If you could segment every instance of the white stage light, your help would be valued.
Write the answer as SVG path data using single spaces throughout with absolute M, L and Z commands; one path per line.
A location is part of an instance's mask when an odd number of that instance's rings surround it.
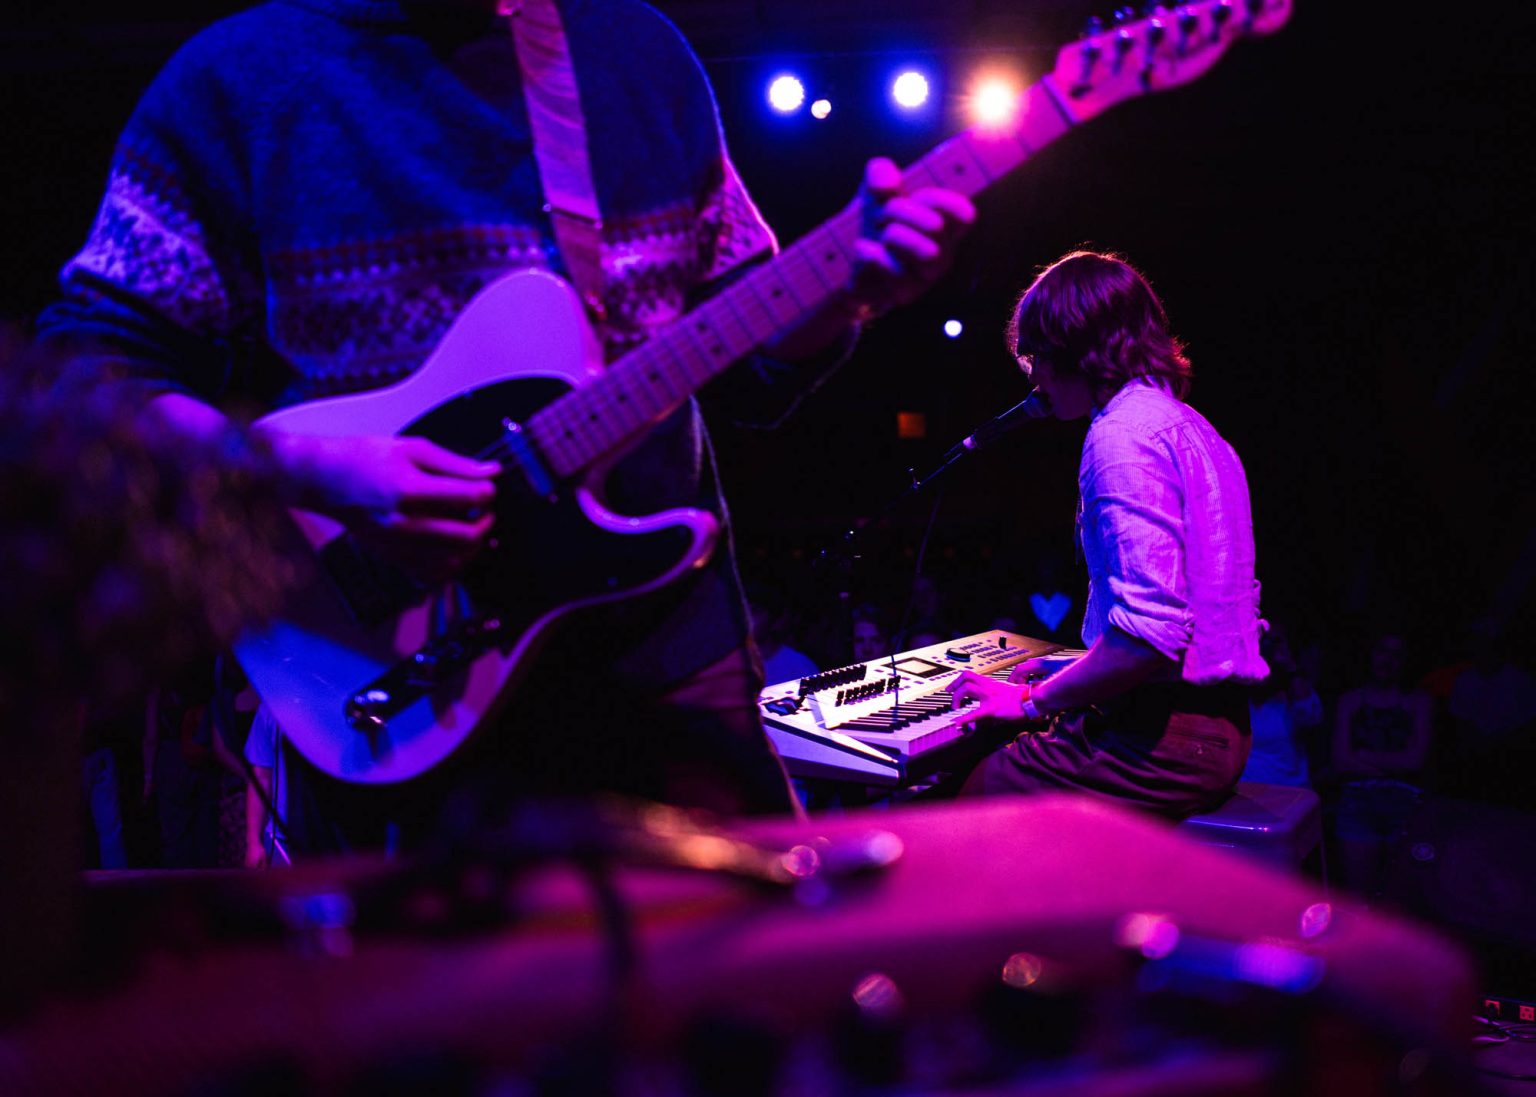
M 898 105 L 907 109 L 914 109 L 925 104 L 929 96 L 929 82 L 923 74 L 914 70 L 907 70 L 898 75 L 892 85 L 892 96 Z
M 1013 123 L 1017 117 L 1021 92 L 1018 83 L 1006 77 L 985 77 L 977 83 L 968 100 L 969 113 L 973 124 L 984 127 L 1002 127 Z
M 773 108 L 782 113 L 791 113 L 799 109 L 804 102 L 805 92 L 803 83 L 795 76 L 786 74 L 778 76 L 769 84 L 768 99 Z

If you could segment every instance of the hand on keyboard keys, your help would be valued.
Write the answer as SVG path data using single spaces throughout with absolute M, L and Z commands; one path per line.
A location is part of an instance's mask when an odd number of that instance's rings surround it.
M 965 669 L 947 687 L 960 714 L 950 725 L 958 730 L 973 726 L 981 719 L 990 718 L 1016 720 L 1022 717 L 1021 704 L 1027 693 L 1027 686 L 1003 681 Z M 964 702 L 974 702 L 963 708 Z
M 1038 658 L 1025 661 L 1014 666 L 1009 675 L 1008 682 L 1017 684 L 1043 680 L 1055 669 L 1059 669 L 1059 665 L 1052 665 L 1046 658 Z

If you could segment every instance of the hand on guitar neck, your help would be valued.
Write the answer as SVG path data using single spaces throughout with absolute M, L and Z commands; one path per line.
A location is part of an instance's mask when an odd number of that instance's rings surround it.
M 861 323 L 917 299 L 941 277 L 953 263 L 962 237 L 977 216 L 972 200 L 960 192 L 936 186 L 913 187 L 910 193 L 903 193 L 904 175 L 895 162 L 883 157 L 869 160 L 856 204 L 861 218 L 860 236 L 854 243 L 854 264 L 847 283 L 827 308 L 813 314 L 764 347 L 772 356 L 793 360 L 811 356 L 844 335 L 850 320 Z
M 876 314 L 914 301 L 952 266 L 960 239 L 976 217 L 976 208 L 967 196 L 955 190 L 934 186 L 917 187 L 903 194 L 903 173 L 892 160 L 877 157 L 867 163 L 861 198 L 865 219 L 862 236 L 855 244 L 857 260 L 847 294 Z

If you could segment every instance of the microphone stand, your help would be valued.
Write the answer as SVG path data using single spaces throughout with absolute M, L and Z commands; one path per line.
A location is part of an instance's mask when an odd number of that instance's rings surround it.
M 845 547 L 841 554 L 846 560 L 856 558 L 849 548 L 860 530 L 877 523 L 903 504 L 907 498 L 921 493 L 967 454 L 988 446 L 1013 429 L 1025 420 L 1044 417 L 1046 405 L 1033 389 L 1026 399 L 996 418 L 985 423 L 948 450 L 936 468 L 923 477 L 918 477 L 912 468 L 907 469 L 909 480 L 907 488 L 871 517 L 863 520 L 845 533 L 842 539 Z M 819 555 L 820 560 L 827 558 L 830 550 L 824 548 Z M 842 591 L 845 600 L 848 592 Z
M 842 535 L 842 544 L 835 557 L 842 578 L 837 601 L 843 610 L 845 637 L 851 630 L 851 579 L 854 561 L 860 558 L 854 547 L 854 541 L 862 530 L 881 521 L 911 497 L 921 494 L 967 454 L 986 447 L 1027 419 L 1045 417 L 1048 407 L 1032 390 L 1029 396 L 1007 412 L 984 424 L 947 451 L 936 468 L 920 478 L 911 467 L 907 470 L 909 479 L 907 487 L 871 517 L 855 523 Z M 929 541 L 943 497 L 941 493 L 936 498 L 918 550 L 902 620 L 896 633 L 888 638 L 890 671 L 893 679 L 897 680 L 895 661 L 897 642 L 904 642 L 913 606 L 917 580 L 921 576 Z M 833 558 L 833 548 L 823 548 L 816 559 L 819 566 Z M 893 714 L 903 701 L 899 687 L 890 694 Z
M 842 610 L 844 636 L 851 631 L 851 596 L 853 565 L 860 557 L 853 544 L 862 530 L 878 523 L 902 505 L 908 498 L 921 494 L 968 453 L 980 448 L 972 435 L 946 452 L 939 465 L 922 478 L 911 467 L 907 471 L 909 479 L 907 487 L 872 516 L 854 523 L 843 535 L 840 546 L 823 548 L 816 559 L 820 566 L 834 559 L 841 580 L 837 594 L 837 601 Z M 935 499 L 917 555 L 900 626 L 888 639 L 888 659 L 893 679 L 896 674 L 895 667 L 896 645 L 909 626 L 917 580 L 922 573 L 927 548 L 943 497 L 940 493 Z M 903 701 L 900 689 L 891 694 L 891 706 L 893 713 Z

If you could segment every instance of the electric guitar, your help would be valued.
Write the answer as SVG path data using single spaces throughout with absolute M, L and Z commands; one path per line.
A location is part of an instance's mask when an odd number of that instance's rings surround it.
M 309 760 L 329 775 L 356 782 L 392 782 L 420 775 L 447 756 L 499 711 L 549 628 L 572 611 L 657 589 L 708 560 L 718 534 L 716 517 L 685 508 L 636 517 L 615 514 L 602 502 L 605 474 L 630 445 L 716 375 L 827 302 L 851 275 L 860 211 L 850 207 L 608 367 L 572 287 L 544 271 L 515 272 L 491 284 L 468 305 L 426 363 L 406 380 L 383 389 L 296 405 L 264 418 L 265 425 L 315 437 L 408 433 L 503 465 L 490 544 L 465 573 L 441 588 L 423 589 L 368 556 L 335 521 L 300 511 L 295 518 L 319 561 L 314 577 L 290 595 L 275 622 L 238 640 L 236 654 L 285 733 Z M 978 193 L 1073 127 L 1126 99 L 1186 84 L 1206 72 L 1236 39 L 1277 30 L 1289 17 L 1292 0 L 1195 0 L 1091 32 L 1060 50 L 1052 71 L 1023 93 L 1008 124 L 970 129 L 947 141 L 904 171 L 905 184 Z

